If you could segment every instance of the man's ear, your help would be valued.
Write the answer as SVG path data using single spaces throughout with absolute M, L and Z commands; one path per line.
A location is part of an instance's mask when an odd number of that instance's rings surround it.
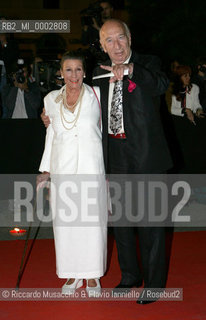
M 104 45 L 103 41 L 100 40 L 100 46 L 101 50 L 105 52 L 106 53 L 107 53 L 106 49 Z
M 106 49 L 105 48 L 101 46 L 102 47 L 100 47 L 103 52 L 107 53 Z

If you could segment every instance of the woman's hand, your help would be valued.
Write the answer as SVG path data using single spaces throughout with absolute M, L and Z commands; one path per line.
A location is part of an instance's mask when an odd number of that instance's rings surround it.
M 193 122 L 194 124 L 194 116 L 192 111 L 191 110 L 191 109 L 186 108 L 185 111 L 187 117 L 189 121 Z
M 50 174 L 49 172 L 44 171 L 43 173 L 37 176 L 36 181 L 36 187 L 37 191 L 41 188 L 42 188 L 47 184 L 45 183 L 49 180 Z
M 197 117 L 200 118 L 204 118 L 204 113 L 202 109 L 197 109 L 196 114 Z
M 41 118 L 46 128 L 48 127 L 50 123 L 50 119 L 49 118 L 45 113 L 45 109 L 44 107 L 41 114 Z

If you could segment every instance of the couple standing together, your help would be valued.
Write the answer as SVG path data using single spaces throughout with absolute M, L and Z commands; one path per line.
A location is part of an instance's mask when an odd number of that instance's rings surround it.
M 131 174 L 163 173 L 171 167 L 171 161 L 159 116 L 156 99 L 165 92 L 168 86 L 168 81 L 165 75 L 160 70 L 159 59 L 153 56 L 140 55 L 131 50 L 131 37 L 130 32 L 126 24 L 118 20 L 112 19 L 105 22 L 100 30 L 100 42 L 103 49 L 108 54 L 111 61 L 95 70 L 96 77 L 93 88 L 83 83 L 85 68 L 83 58 L 75 52 L 67 53 L 63 56 L 61 63 L 61 72 L 66 85 L 58 91 L 52 91 L 44 98 L 46 114 L 50 120 L 50 124 L 47 129 L 45 148 L 41 163 L 40 170 L 43 174 L 39 176 L 39 183 L 52 174 L 104 174 L 104 172 L 120 175 Z M 99 278 L 104 274 L 106 267 L 106 242 L 107 232 L 105 226 L 85 227 L 58 227 L 53 221 L 56 256 L 57 272 L 58 277 L 68 279 L 62 289 L 62 293 L 72 293 L 83 284 L 83 279 L 86 279 L 86 289 L 90 297 L 95 296 L 101 289 Z M 113 227 L 116 241 L 121 272 L 121 281 L 114 290 L 126 292 L 132 288 L 141 286 L 144 280 L 144 288 L 164 288 L 166 280 L 164 227 L 140 227 L 138 231 L 142 266 L 142 272 L 137 261 L 135 229 L 131 227 Z M 137 302 L 141 304 L 152 302 L 147 300 L 142 294 Z M 100 215 L 107 215 L 106 205 L 100 207 Z M 57 209 L 57 202 L 53 201 L 51 189 L 51 204 L 52 210 Z M 98 76 L 112 71 L 113 76 L 103 78 Z M 101 190 L 97 196 L 97 201 L 101 202 Z M 49 120 L 46 116 L 42 116 L 45 123 Z M 126 70 L 129 76 L 123 76 Z M 102 120 L 102 131 L 100 124 Z

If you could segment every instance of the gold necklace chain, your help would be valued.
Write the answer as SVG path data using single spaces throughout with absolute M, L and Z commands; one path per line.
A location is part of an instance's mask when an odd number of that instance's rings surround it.
M 82 98 L 84 93 L 84 87 L 83 85 L 80 95 L 80 99 L 78 98 L 80 101 L 80 102 L 77 114 L 74 120 L 70 121 L 69 121 L 65 118 L 63 108 L 64 98 L 63 98 L 61 102 L 60 109 L 61 120 L 62 124 L 66 130 L 72 130 L 75 125 L 79 117 L 81 109 L 82 102 Z M 73 122 L 73 124 L 69 129 L 65 124 L 65 122 L 69 124 L 72 124 Z M 64 96 L 64 94 L 62 95 Z

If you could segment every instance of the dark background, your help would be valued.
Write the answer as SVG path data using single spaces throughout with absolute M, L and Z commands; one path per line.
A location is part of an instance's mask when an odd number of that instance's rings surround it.
M 161 57 L 165 64 L 176 58 L 179 59 L 187 64 L 193 65 L 197 56 L 206 56 L 206 1 L 202 0 L 178 0 L 166 1 L 162 0 L 152 1 L 148 0 L 134 1 L 130 0 L 128 8 L 130 17 L 130 26 L 133 36 L 133 46 L 140 52 L 154 53 Z
M 166 67 L 172 59 L 178 58 L 191 65 L 197 57 L 206 55 L 206 0 L 174 0 L 170 1 L 166 0 L 112 0 L 114 8 L 114 17 L 122 19 L 130 26 L 132 35 L 132 44 L 134 49 L 141 53 L 150 53 L 157 54 L 162 60 Z M 35 56 L 39 49 L 47 49 L 47 58 L 54 57 L 55 52 L 57 54 L 63 44 L 65 49 L 72 50 L 80 47 L 85 48 L 81 43 L 81 22 L 80 11 L 96 1 L 82 0 L 77 1 L 57 0 L 54 1 L 40 0 L 33 1 L 29 0 L 1 0 L 0 15 L 4 15 L 9 19 L 69 19 L 71 23 L 71 32 L 67 34 L 53 34 L 53 39 L 51 39 L 51 35 L 38 33 L 34 34 L 15 34 L 14 36 L 18 41 L 22 57 L 28 57 Z M 44 39 L 48 37 L 48 42 Z

